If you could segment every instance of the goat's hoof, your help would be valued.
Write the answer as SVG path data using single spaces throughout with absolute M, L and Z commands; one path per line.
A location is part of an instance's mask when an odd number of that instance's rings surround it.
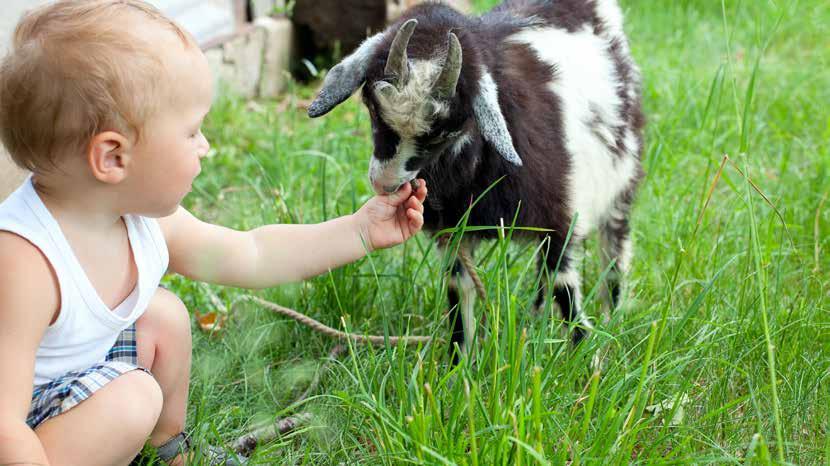
M 573 346 L 577 346 L 580 343 L 590 335 L 590 331 L 587 329 L 581 327 L 577 327 L 573 329 L 571 339 Z

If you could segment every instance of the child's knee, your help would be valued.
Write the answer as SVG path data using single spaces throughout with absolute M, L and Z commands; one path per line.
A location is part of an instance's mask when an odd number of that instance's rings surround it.
M 190 317 L 184 304 L 175 294 L 163 288 L 159 288 L 144 313 L 136 323 L 136 334 L 139 365 L 153 369 L 156 362 L 156 357 L 159 353 L 159 348 L 163 348 L 161 352 L 176 360 L 190 361 L 190 353 L 192 349 L 190 323 Z
M 178 296 L 167 290 L 162 288 L 158 290 L 159 297 L 165 309 L 163 320 L 166 327 L 177 336 L 190 340 L 190 317 L 187 308 Z
M 131 437 L 135 436 L 140 439 L 144 439 L 152 432 L 158 421 L 163 406 L 163 396 L 161 388 L 157 381 L 148 373 L 141 371 L 133 371 L 118 377 L 121 379 L 118 389 L 118 396 L 112 398 L 117 405 L 113 407 L 112 412 L 117 412 L 124 425 L 125 433 Z
M 145 314 L 139 319 L 137 326 L 141 333 L 149 331 L 158 339 L 171 338 L 179 342 L 189 342 L 191 338 L 190 331 L 190 316 L 184 303 L 173 293 L 163 288 L 159 288 L 151 301 Z

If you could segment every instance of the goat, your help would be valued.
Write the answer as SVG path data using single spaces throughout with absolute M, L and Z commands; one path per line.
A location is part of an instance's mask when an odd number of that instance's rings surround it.
M 599 230 L 602 256 L 609 271 L 603 293 L 609 308 L 618 304 L 622 279 L 632 260 L 629 215 L 638 181 L 643 177 L 640 160 L 643 142 L 644 117 L 641 108 L 641 72 L 631 58 L 620 9 L 615 0 L 509 0 L 479 17 L 468 17 L 437 2 L 413 7 L 388 29 L 365 40 L 356 51 L 330 70 L 318 95 L 307 111 L 312 118 L 324 115 L 363 85 L 362 99 L 370 114 L 374 147 L 369 176 L 376 192 L 393 192 L 417 176 L 425 178 L 430 191 L 425 207 L 425 227 L 433 231 L 456 226 L 474 199 L 503 177 L 469 212 L 469 225 L 496 225 L 517 215 L 517 225 L 546 228 L 546 233 L 519 233 L 519 237 L 550 240 L 549 250 L 539 265 L 555 272 L 552 294 L 566 322 L 574 324 L 571 340 L 576 344 L 594 328 L 582 310 L 578 261 L 580 242 L 592 231 Z M 469 348 L 474 333 L 472 281 L 464 266 L 457 260 L 451 272 L 449 292 L 453 344 Z M 492 231 L 465 232 L 465 238 L 483 239 L 495 235 Z M 542 305 L 546 290 L 539 288 L 535 306 Z M 567 241 L 572 222 L 572 237 Z

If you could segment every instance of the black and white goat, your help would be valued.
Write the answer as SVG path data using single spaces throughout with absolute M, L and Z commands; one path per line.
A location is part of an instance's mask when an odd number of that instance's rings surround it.
M 518 209 L 517 225 L 547 228 L 550 245 L 545 264 L 555 276 L 552 295 L 566 320 L 576 324 L 571 338 L 577 343 L 592 327 L 581 308 L 578 251 L 580 241 L 593 230 L 599 230 L 602 255 L 610 268 L 605 293 L 611 307 L 618 301 L 621 280 L 630 263 L 629 212 L 641 173 L 640 155 L 643 148 L 640 73 L 631 58 L 620 9 L 615 0 L 509 0 L 480 17 L 467 17 L 444 5 L 433 3 L 414 7 L 385 31 L 371 37 L 327 74 L 321 93 L 308 109 L 311 117 L 324 115 L 364 84 L 362 96 L 371 118 L 374 146 L 369 175 L 376 192 L 391 192 L 417 176 L 425 178 L 429 189 L 425 211 L 426 228 L 436 230 L 456 226 L 474 199 L 500 178 L 504 177 L 470 212 L 468 225 L 499 225 L 502 220 L 509 223 Z M 462 264 L 456 262 L 450 286 L 450 306 L 461 310 L 462 320 L 453 315 L 453 344 L 470 345 L 474 332 L 472 283 Z M 465 236 L 486 237 L 493 232 L 465 232 Z M 575 218 L 571 241 L 566 244 L 567 232 Z M 525 233 L 523 237 L 541 239 L 542 235 Z M 546 294 L 540 289 L 537 307 Z

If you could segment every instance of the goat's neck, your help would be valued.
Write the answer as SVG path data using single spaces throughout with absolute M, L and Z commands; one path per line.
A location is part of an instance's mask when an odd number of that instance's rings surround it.
M 434 163 L 424 169 L 421 173 L 429 187 L 429 196 L 443 202 L 467 196 L 476 189 L 479 174 L 482 164 L 482 151 L 485 146 L 483 138 L 478 131 L 474 129 L 467 134 L 470 140 L 460 151 L 455 152 L 450 149 L 446 150 L 442 155 L 436 158 Z

